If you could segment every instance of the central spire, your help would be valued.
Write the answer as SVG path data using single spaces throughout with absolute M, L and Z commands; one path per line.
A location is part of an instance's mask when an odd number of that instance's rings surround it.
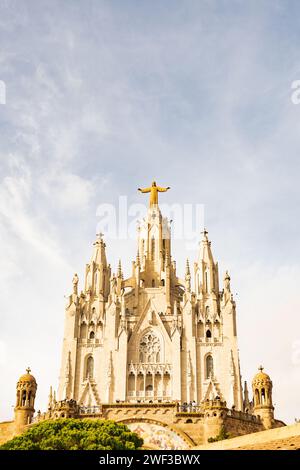
M 139 191 L 143 193 L 149 193 L 150 191 L 150 198 L 149 205 L 150 207 L 157 206 L 158 204 L 158 192 L 165 192 L 169 190 L 171 188 L 169 187 L 165 187 L 167 188 L 157 186 L 155 181 L 153 181 L 151 187 L 143 188 L 138 188 L 138 192 Z

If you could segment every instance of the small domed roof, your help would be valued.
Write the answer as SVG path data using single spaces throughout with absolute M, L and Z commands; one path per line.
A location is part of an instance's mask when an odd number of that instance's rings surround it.
M 34 376 L 29 373 L 31 372 L 30 368 L 27 368 L 26 370 L 26 374 L 24 374 L 19 378 L 19 382 L 32 382 L 36 383 L 36 380 Z
M 259 372 L 255 375 L 252 382 L 271 382 L 269 375 L 264 372 L 263 373 L 263 368 L 261 365 L 259 368 Z

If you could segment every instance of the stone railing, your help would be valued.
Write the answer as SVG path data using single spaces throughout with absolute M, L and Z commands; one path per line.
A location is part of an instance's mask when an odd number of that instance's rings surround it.
M 231 409 L 229 409 L 227 413 L 227 416 L 230 417 L 237 419 L 259 423 L 261 423 L 261 421 L 260 417 L 249 413 L 244 412 Z
M 167 392 L 140 391 L 129 391 L 127 394 L 127 401 L 130 402 L 133 400 L 142 403 L 146 401 L 147 402 L 151 401 L 152 402 L 168 402 L 172 401 L 172 397 L 167 394 Z
M 198 405 L 188 404 L 183 404 L 178 406 L 178 410 L 176 410 L 180 413 L 202 413 L 203 411 L 203 410 L 202 406 Z
M 79 406 L 79 415 L 101 415 L 102 413 L 102 406 Z
M 128 364 L 128 369 L 127 369 L 129 374 L 132 373 L 135 375 L 141 374 L 145 375 L 149 373 L 154 375 L 158 373 L 162 375 L 167 374 L 171 375 L 172 368 L 171 364 L 165 363 L 132 363 L 132 362 Z

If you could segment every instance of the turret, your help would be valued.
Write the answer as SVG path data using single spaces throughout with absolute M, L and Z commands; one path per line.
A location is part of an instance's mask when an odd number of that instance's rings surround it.
M 271 429 L 274 422 L 274 408 L 272 402 L 272 382 L 270 378 L 267 374 L 263 372 L 263 367 L 259 366 L 259 372 L 254 377 L 252 383 L 253 396 L 254 406 L 253 410 L 254 414 L 260 416 L 266 429 Z
M 17 383 L 16 392 L 16 405 L 14 410 L 15 412 L 15 429 L 16 433 L 22 432 L 25 426 L 31 423 L 35 411 L 34 406 L 35 399 L 37 387 L 37 384 L 34 376 L 30 374 L 31 370 L 27 367 L 26 373 L 20 377 Z

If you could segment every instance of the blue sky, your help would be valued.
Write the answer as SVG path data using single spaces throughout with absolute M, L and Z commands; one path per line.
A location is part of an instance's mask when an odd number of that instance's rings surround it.
M 1 307 L 0 330 L 0 369 L 6 385 L 0 389 L 1 420 L 12 417 L 16 380 L 29 363 L 39 383 L 37 408 L 45 409 L 49 384 L 57 385 L 64 317 L 64 296 L 70 292 L 73 273 L 77 271 L 81 280 L 90 255 L 97 224 L 96 209 L 102 203 L 117 204 L 120 195 L 127 195 L 129 202 L 141 202 L 136 187 L 148 185 L 153 178 L 172 189 L 163 198 L 166 203 L 201 203 L 205 205 L 205 221 L 221 273 L 229 269 L 237 299 L 240 355 L 243 379 L 251 380 L 259 363 L 263 363 L 273 379 L 277 416 L 291 422 L 300 414 L 300 386 L 299 235 L 300 106 L 291 102 L 291 83 L 300 78 L 299 51 L 300 4 L 296 1 L 125 1 L 0 1 L 0 79 L 6 83 L 6 105 L 0 105 L 0 276 Z M 106 240 L 109 260 L 114 267 L 121 256 L 127 273 L 135 251 L 134 242 Z M 197 253 L 186 250 L 184 242 L 176 241 L 172 252 L 182 270 L 187 255 L 193 263 Z

